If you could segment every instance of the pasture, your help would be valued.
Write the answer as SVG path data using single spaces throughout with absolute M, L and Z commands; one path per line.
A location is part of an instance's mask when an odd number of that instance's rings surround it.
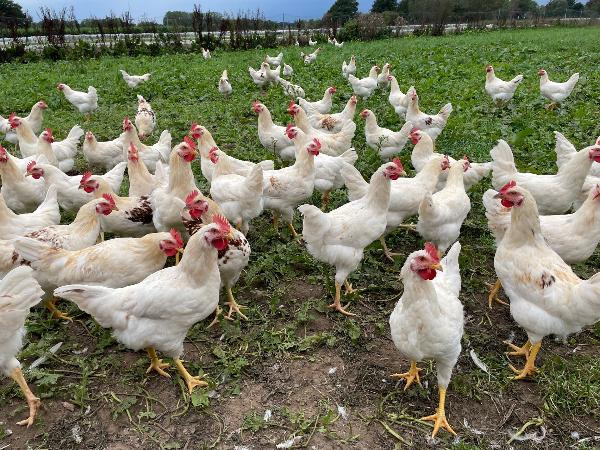
M 64 300 L 59 305 L 76 319 L 71 324 L 51 320 L 45 308 L 34 308 L 29 318 L 27 342 L 20 357 L 29 381 L 44 404 L 35 426 L 27 429 L 14 425 L 26 409 L 16 385 L 9 378 L 0 379 L 0 448 L 182 448 L 272 448 L 296 436 L 293 447 L 379 449 L 426 446 L 432 426 L 417 419 L 432 412 L 437 400 L 435 366 L 424 364 L 423 386 L 403 391 L 404 384 L 388 377 L 408 366 L 390 340 L 388 317 L 403 289 L 398 276 L 406 255 L 424 244 L 413 231 L 398 230 L 386 238 L 391 250 L 401 253 L 393 265 L 383 256 L 379 242 L 372 243 L 350 281 L 361 291 L 344 299 L 358 316 L 351 319 L 328 309 L 333 293 L 333 269 L 314 260 L 283 226 L 275 232 L 267 212 L 254 222 L 248 237 L 252 247 L 251 261 L 234 291 L 249 320 L 222 321 L 218 327 L 206 329 L 211 319 L 196 325 L 187 337 L 185 359 L 190 372 L 203 374 L 211 385 L 190 395 L 178 375 L 169 380 L 146 372 L 147 355 L 124 350 L 89 316 Z M 356 54 L 358 76 L 365 77 L 371 65 L 390 63 L 403 91 L 415 84 L 423 111 L 435 113 L 450 100 L 455 109 L 436 144 L 437 151 L 478 161 L 490 161 L 489 151 L 500 137 L 510 142 L 519 170 L 550 174 L 556 172 L 553 131 L 560 131 L 579 148 L 592 144 L 600 133 L 599 28 L 548 28 L 477 33 L 440 37 L 412 37 L 363 43 L 347 42 L 341 50 L 326 44 L 314 65 L 303 66 L 297 47 L 283 48 L 284 61 L 294 67 L 293 82 L 303 86 L 309 100 L 319 100 L 328 86 L 337 85 L 333 111 L 340 111 L 353 91 L 341 73 L 342 61 Z M 526 338 L 502 304 L 488 309 L 487 294 L 494 279 L 494 240 L 488 230 L 480 196 L 491 185 L 488 178 L 468 192 L 473 206 L 461 232 L 462 253 L 460 257 L 465 325 L 462 351 L 448 391 L 447 415 L 459 438 L 441 431 L 435 444 L 455 448 L 508 447 L 513 433 L 512 446 L 549 448 L 592 447 L 595 441 L 577 441 L 600 435 L 600 326 L 592 327 L 564 342 L 546 339 L 538 361 L 540 370 L 532 381 L 512 381 L 503 341 L 512 338 L 521 343 Z M 0 65 L 0 113 L 25 113 L 40 98 L 50 105 L 43 122 L 61 140 L 75 122 L 94 132 L 99 140 L 113 139 L 120 133 L 123 116 L 136 116 L 136 91 L 151 102 L 159 123 L 149 141 L 154 143 L 163 129 L 171 130 L 174 145 L 182 140 L 192 121 L 208 127 L 219 147 L 235 157 L 257 161 L 275 156 L 259 144 L 252 101 L 258 99 L 268 106 L 278 124 L 291 122 L 286 110 L 289 102 L 278 85 L 262 93 L 249 78 L 247 66 L 258 67 L 266 52 L 274 56 L 279 49 L 216 53 L 206 62 L 199 54 Z M 538 68 L 544 67 L 554 79 L 562 81 L 578 71 L 582 77 L 572 96 L 556 111 L 547 111 L 539 94 Z M 498 109 L 484 92 L 485 64 L 493 64 L 497 75 L 506 80 L 522 72 L 525 78 L 508 107 Z M 54 87 L 60 81 L 82 91 L 92 84 L 98 89 L 100 107 L 88 123 Z M 398 131 L 402 124 L 387 101 L 388 91 L 377 90 L 367 101 L 359 100 L 358 109 L 371 108 L 381 125 Z M 379 156 L 365 145 L 363 121 L 357 114 L 357 133 L 353 142 L 359 156 L 356 166 L 367 178 L 380 166 Z M 150 81 L 132 92 L 122 81 L 119 68 L 132 73 L 153 72 Z M 599 252 L 574 270 L 585 279 L 600 269 Z M 216 88 L 222 70 L 227 68 L 234 92 L 225 100 Z M 347 202 L 344 189 L 332 194 L 331 208 Z M 400 156 L 411 177 L 410 142 Z M 479 369 L 468 353 L 473 350 L 490 372 Z M 45 354 L 47 361 L 29 372 L 28 364 Z M 197 185 L 208 191 L 196 162 Z M 82 156 L 75 167 L 80 174 L 87 168 Z M 61 341 L 62 345 L 53 356 L 47 351 Z M 295 227 L 302 230 L 301 216 L 296 212 Z M 320 196 L 315 192 L 312 203 L 320 206 Z

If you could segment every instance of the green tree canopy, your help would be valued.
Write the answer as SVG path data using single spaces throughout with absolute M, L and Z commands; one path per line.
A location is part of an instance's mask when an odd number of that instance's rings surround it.
M 185 27 L 191 27 L 193 22 L 192 12 L 176 11 L 167 11 L 163 19 L 163 25 L 167 25 L 172 26 L 177 25 Z
M 26 15 L 22 9 L 20 5 L 11 0 L 0 0 L 0 16 L 5 17 L 25 19 Z
M 374 0 L 371 10 L 371 12 L 375 12 L 380 13 L 387 11 L 398 11 L 398 4 L 396 0 Z
M 333 20 L 341 23 L 342 24 L 348 20 L 356 16 L 358 12 L 358 0 L 336 0 L 334 4 L 330 8 L 325 15 L 323 19 L 326 20 Z

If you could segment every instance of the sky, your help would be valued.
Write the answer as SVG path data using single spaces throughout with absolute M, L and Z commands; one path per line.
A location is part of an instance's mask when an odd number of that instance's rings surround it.
M 144 17 L 161 22 L 166 11 L 171 10 L 191 11 L 195 2 L 191 0 L 83 0 L 14 0 L 28 11 L 35 21 L 39 18 L 39 6 L 47 6 L 56 10 L 66 7 L 74 6 L 77 19 L 83 19 L 93 15 L 97 17 L 104 17 L 112 11 L 118 15 L 128 9 L 136 20 Z M 196 0 L 205 11 L 229 12 L 235 14 L 239 11 L 255 10 L 260 8 L 266 18 L 280 20 L 285 16 L 285 20 L 320 18 L 334 2 L 331 0 Z M 372 0 L 359 0 L 359 11 L 368 11 L 372 4 Z

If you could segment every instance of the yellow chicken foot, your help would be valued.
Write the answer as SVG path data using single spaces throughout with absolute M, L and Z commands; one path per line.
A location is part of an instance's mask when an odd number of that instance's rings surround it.
M 509 348 L 515 351 L 505 353 L 511 356 L 522 356 L 526 358 L 528 357 L 531 348 L 531 344 L 529 340 L 521 347 L 519 347 L 515 345 L 508 341 L 504 341 L 505 344 L 509 346 Z
M 499 303 L 504 305 L 508 305 L 509 304 L 503 301 L 498 298 L 498 293 L 502 286 L 502 285 L 499 279 L 497 279 L 492 288 L 488 297 L 488 305 L 491 310 L 492 306 L 492 303 L 495 301 Z
M 341 288 L 340 284 L 336 282 L 335 285 L 336 292 L 335 293 L 334 303 L 330 304 L 328 308 L 334 309 L 340 312 L 345 315 L 350 316 L 356 316 L 356 314 L 351 313 L 347 311 L 346 311 L 344 307 L 343 308 L 340 301 L 341 293 Z
M 237 303 L 233 295 L 231 288 L 226 288 L 228 300 L 226 303 L 229 307 L 229 312 L 225 318 L 233 321 L 232 315 L 234 312 L 240 315 L 245 321 L 249 319 L 243 314 L 241 310 L 247 308 L 244 306 L 242 306 Z
M 288 227 L 295 240 L 300 241 L 302 236 L 298 234 L 294 227 L 292 223 L 290 223 L 289 222 Z
M 15 368 L 10 375 L 13 380 L 18 384 L 22 392 L 25 397 L 29 407 L 29 416 L 27 419 L 17 422 L 17 425 L 25 426 L 30 427 L 33 423 L 39 407 L 41 403 L 40 399 L 35 396 L 30 389 L 24 377 L 20 368 Z
M 193 389 L 198 386 L 201 387 L 205 387 L 209 384 L 202 380 L 197 376 L 195 377 L 189 374 L 187 370 L 180 359 L 176 358 L 174 361 L 177 368 L 188 387 L 190 393 L 192 393 Z
M 400 256 L 398 255 L 400 254 L 391 252 L 387 246 L 385 239 L 382 235 L 380 238 L 380 242 L 382 246 L 384 254 L 391 262 L 395 262 L 393 256 Z
M 149 373 L 154 370 L 160 375 L 168 378 L 172 377 L 167 372 L 163 370 L 171 366 L 167 363 L 163 363 L 161 358 L 159 359 L 154 348 L 149 347 L 146 349 L 151 362 L 151 363 L 146 372 Z
M 445 405 L 446 389 L 438 386 L 439 392 L 439 405 L 437 409 L 435 414 L 429 416 L 423 417 L 419 420 L 426 421 L 434 421 L 434 428 L 432 434 L 432 438 L 435 437 L 438 432 L 441 428 L 455 435 L 457 434 L 451 427 L 448 422 L 446 418 L 445 411 Z
M 350 283 L 346 280 L 345 282 L 344 280 L 345 294 L 347 295 L 359 292 L 359 290 L 353 288 L 351 283 Z
M 55 297 L 51 297 L 50 299 L 44 301 L 44 304 L 48 310 L 52 313 L 52 318 L 54 318 L 60 320 L 64 320 L 73 322 L 72 318 L 66 314 L 60 311 L 55 305 L 56 301 L 57 301 Z
M 330 197 L 330 193 L 329 191 L 325 191 L 322 195 L 322 205 L 321 209 L 322 211 L 326 211 L 329 203 Z
M 102 230 L 100 233 L 100 242 L 104 242 L 105 238 L 104 233 Z
M 219 323 L 219 316 L 222 315 L 222 310 L 218 304 L 217 307 L 215 311 L 215 317 L 212 322 L 211 322 L 207 328 L 210 328 Z
M 409 230 L 416 231 L 416 224 L 408 223 L 406 224 L 401 224 L 396 228 L 404 228 Z
M 548 110 L 555 110 L 557 108 L 558 104 L 559 103 L 553 102 L 552 102 L 544 107 Z
M 539 351 L 541 347 L 541 340 L 539 342 L 531 346 L 524 368 L 520 371 L 511 365 L 508 366 L 517 374 L 513 379 L 517 380 L 525 378 L 534 374 L 538 370 L 535 366 L 535 360 Z
M 418 373 L 423 370 L 417 367 L 416 361 L 411 361 L 411 365 L 409 371 L 405 373 L 398 373 L 390 375 L 392 378 L 401 379 L 406 379 L 406 384 L 404 390 L 405 392 L 411 385 L 415 381 L 421 386 L 420 378 Z

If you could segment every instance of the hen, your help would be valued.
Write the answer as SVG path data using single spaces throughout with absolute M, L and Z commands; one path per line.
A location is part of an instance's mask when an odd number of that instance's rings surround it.
M 34 134 L 39 134 L 42 128 L 43 116 L 43 111 L 48 108 L 47 104 L 43 101 L 38 101 L 33 106 L 29 114 L 25 117 L 22 120 L 28 123 Z M 0 116 L 0 133 L 5 135 L 4 139 L 15 145 L 19 142 L 16 133 L 12 128 L 9 120 Z
M 89 86 L 87 92 L 76 91 L 72 89 L 67 85 L 63 83 L 57 84 L 57 89 L 62 92 L 67 100 L 81 113 L 86 114 L 90 114 L 98 108 L 98 97 L 96 89 L 92 86 Z
M 393 342 L 398 350 L 411 361 L 410 370 L 405 373 L 392 375 L 392 377 L 406 380 L 405 391 L 415 381 L 420 384 L 418 362 L 431 358 L 436 362 L 439 397 L 439 403 L 435 414 L 419 419 L 434 422 L 432 437 L 442 428 L 451 433 L 456 434 L 447 421 L 445 410 L 446 393 L 453 369 L 460 354 L 464 323 L 463 307 L 458 297 L 461 289 L 461 279 L 458 259 L 461 247 L 457 241 L 440 263 L 440 255 L 432 243 L 425 243 L 425 249 L 411 253 L 402 267 L 401 274 L 404 290 L 390 317 L 389 323 Z
M 396 180 L 403 172 L 403 168 L 395 163 L 384 163 L 371 177 L 368 192 L 364 197 L 347 203 L 328 213 L 323 212 L 315 206 L 307 204 L 301 205 L 298 209 L 304 217 L 303 222 L 303 236 L 308 252 L 318 260 L 336 266 L 334 303 L 330 307 L 346 315 L 354 315 L 343 308 L 340 301 L 341 293 L 341 286 L 345 285 L 347 293 L 354 292 L 351 285 L 347 282 L 348 275 L 357 268 L 363 256 L 364 249 L 375 240 L 382 236 L 386 228 L 386 218 L 390 200 L 391 180 Z
M 0 194 L 0 237 L 3 239 L 11 239 L 17 236 L 38 230 L 47 226 L 59 224 L 60 220 L 60 215 L 59 206 L 57 200 L 57 191 L 56 187 L 49 187 L 44 200 L 33 213 L 16 214 L 7 206 L 2 194 Z
M 131 88 L 136 88 L 137 86 L 146 82 L 150 79 L 151 73 L 147 73 L 142 75 L 131 75 L 127 73 L 127 72 L 123 70 L 119 70 L 125 83 Z
M 387 99 L 394 109 L 396 114 L 402 119 L 405 119 L 406 113 L 408 106 L 408 96 L 401 91 L 397 80 L 395 76 L 389 74 L 388 79 L 390 83 L 390 93 Z
M 381 73 L 378 74 L 377 81 L 378 87 L 382 89 L 386 89 L 389 85 L 390 81 L 389 79 L 390 73 L 390 68 L 392 67 L 390 63 L 385 63 L 383 67 L 382 68 Z
M 347 102 L 345 107 L 340 113 L 328 114 L 322 114 L 315 111 L 311 112 L 307 112 L 309 122 L 313 128 L 323 130 L 332 133 L 336 133 L 342 130 L 343 127 L 349 122 L 353 121 L 356 110 L 357 100 L 356 96 L 353 95 Z
M 312 63 L 316 60 L 321 49 L 320 47 L 316 48 L 312 53 L 308 54 L 301 53 L 301 58 L 302 56 L 305 65 L 308 65 Z
M 41 400 L 35 396 L 28 386 L 22 372 L 20 363 L 16 358 L 23 344 L 23 339 L 26 333 L 25 322 L 30 309 L 41 301 L 43 293 L 39 285 L 32 276 L 32 268 L 22 266 L 14 269 L 0 281 L 0 369 L 4 375 L 12 378 L 18 385 L 28 404 L 29 412 L 28 418 L 18 422 L 18 425 L 31 426 L 34 422 Z
M 131 122 L 127 116 L 123 121 L 122 148 L 128 150 L 132 141 L 138 150 L 140 156 L 150 171 L 154 172 L 156 169 L 156 163 L 160 161 L 165 163 L 169 161 L 169 157 L 171 150 L 171 142 L 172 136 L 168 130 L 164 130 L 161 134 L 157 143 L 151 146 L 145 145 L 140 140 L 136 128 Z
M 282 160 L 294 160 L 295 148 L 293 143 L 286 135 L 286 127 L 278 125 L 273 123 L 270 111 L 265 105 L 255 100 L 252 105 L 253 110 L 258 116 L 258 136 L 261 143 L 266 149 L 270 150 L 279 155 Z
M 380 69 L 378 66 L 373 66 L 370 71 L 368 77 L 361 79 L 356 78 L 353 74 L 348 74 L 347 78 L 349 82 L 353 89 L 354 94 L 360 97 L 365 100 L 371 96 L 374 91 L 377 87 L 377 81 L 378 73 Z
M 428 192 L 422 200 L 419 206 L 419 217 L 416 230 L 425 240 L 431 241 L 443 252 L 458 239 L 461 227 L 471 208 L 470 199 L 466 193 L 462 175 L 469 167 L 468 159 L 451 162 L 445 187 L 434 194 Z
M 54 137 L 51 128 L 47 128 L 38 136 L 38 147 L 37 151 L 38 156 L 43 155 L 50 164 L 64 173 L 69 172 L 73 169 L 75 162 L 74 158 L 66 158 L 59 161 L 52 147 L 52 143 L 54 142 Z
M 510 300 L 510 309 L 512 317 L 527 332 L 528 340 L 521 348 L 510 343 L 509 347 L 514 351 L 508 354 L 527 358 L 523 370 L 518 370 L 511 366 L 517 375 L 515 379 L 521 379 L 531 375 L 536 371 L 535 363 L 536 357 L 541 347 L 543 337 L 552 334 L 562 337 L 565 342 L 569 334 L 579 332 L 584 326 L 594 324 L 600 317 L 600 310 L 598 302 L 600 295 L 600 276 L 596 274 L 587 280 L 581 280 L 547 243 L 542 232 L 535 198 L 523 187 L 517 183 L 511 182 L 501 188 L 498 194 L 504 207 L 511 208 L 511 223 L 495 253 L 494 265 L 497 276 Z
M 225 96 L 226 97 L 227 97 L 231 94 L 233 90 L 230 82 L 228 76 L 227 70 L 224 70 L 219 80 L 218 87 L 219 92 Z
M 305 98 L 305 93 L 304 89 L 300 86 L 283 79 L 279 79 L 279 83 L 285 95 L 292 98 Z
M 354 55 L 352 55 L 349 62 L 347 64 L 345 60 L 344 59 L 342 66 L 342 75 L 347 79 L 349 75 L 355 75 L 356 71 L 356 60 Z
M 312 115 L 317 113 L 322 114 L 328 114 L 332 107 L 332 100 L 333 96 L 337 91 L 336 87 L 332 86 L 327 88 L 321 100 L 314 102 L 310 102 L 302 98 L 298 100 L 299 105 L 305 110 L 307 114 Z
M 201 48 L 202 52 L 202 55 L 205 60 L 211 59 L 211 53 L 209 49 L 207 49 Z
M 19 169 L 12 156 L 0 145 L 0 177 L 2 184 L 0 191 L 4 197 L 7 206 L 16 213 L 26 213 L 34 211 L 43 201 L 45 196 L 46 191 L 43 180 L 36 180 L 27 176 Z
M 151 174 L 148 170 L 142 159 L 139 158 L 139 152 L 132 142 L 128 150 L 128 159 L 127 166 L 129 182 L 129 188 L 128 195 L 136 197 L 149 196 L 153 191 L 168 182 L 168 174 L 160 161 L 157 164 L 155 174 Z M 118 192 L 118 189 L 112 189 Z
M 123 152 L 123 136 L 119 136 L 118 138 L 108 141 L 98 142 L 94 134 L 90 131 L 85 133 L 85 137 L 82 149 L 85 158 L 91 166 L 101 168 L 106 171 L 110 170 L 118 164 L 125 161 L 125 158 Z
M 293 74 L 293 69 L 290 65 L 286 64 L 284 64 L 283 69 L 283 75 L 287 77 L 291 77 Z
M 442 107 L 437 115 L 429 115 L 420 111 L 419 106 L 419 98 L 414 87 L 411 87 L 407 93 L 409 99 L 406 114 L 406 121 L 412 122 L 415 127 L 425 132 L 435 141 L 446 125 L 449 116 L 453 109 L 451 103 L 448 103 Z
M 486 73 L 485 90 L 487 94 L 491 96 L 492 99 L 497 105 L 504 104 L 510 101 L 513 97 L 517 88 L 523 79 L 523 75 L 518 75 L 508 82 L 500 79 L 495 76 L 494 68 L 490 65 L 486 65 Z
M 407 121 L 400 130 L 396 132 L 383 127 L 378 126 L 376 117 L 374 113 L 368 109 L 364 109 L 359 115 L 365 120 L 365 136 L 367 145 L 371 148 L 377 151 L 381 159 L 385 161 L 390 159 L 395 154 L 400 153 L 408 141 L 409 135 L 413 127 L 412 123 Z
M 272 57 L 268 55 L 265 57 L 264 62 L 266 62 L 271 65 L 276 66 L 280 66 L 283 60 L 283 56 L 284 56 L 282 52 L 280 52 L 276 57 Z
M 149 102 L 141 95 L 137 95 L 138 103 L 138 108 L 135 119 L 135 125 L 138 131 L 138 135 L 140 139 L 144 139 L 150 135 L 153 131 L 156 125 L 156 115 L 151 106 Z
M 574 73 L 566 82 L 560 83 L 549 80 L 548 74 L 544 69 L 540 69 L 538 73 L 540 77 L 540 92 L 542 96 L 551 101 L 551 103 L 545 107 L 548 109 L 553 109 L 557 107 L 559 103 L 561 103 L 569 97 L 573 90 L 579 79 L 579 73 Z
M 529 191 L 536 200 L 540 214 L 546 215 L 551 214 L 561 214 L 569 210 L 582 189 L 583 184 L 593 161 L 600 162 L 600 146 L 592 146 L 582 149 L 560 168 L 555 175 L 541 175 L 530 173 L 521 173 L 517 171 L 511 149 L 504 140 L 499 140 L 497 145 L 490 152 L 493 160 L 492 167 L 492 185 L 497 190 L 510 181 L 514 180 L 521 186 Z
M 113 329 L 113 335 L 120 343 L 133 350 L 146 349 L 151 360 L 149 369 L 167 377 L 171 376 L 164 370 L 169 366 L 158 358 L 156 349 L 172 358 L 190 392 L 197 386 L 207 386 L 205 382 L 189 374 L 180 358 L 184 350 L 183 343 L 188 330 L 196 323 L 208 317 L 218 305 L 220 276 L 217 264 L 218 252 L 226 247 L 232 236 L 231 228 L 225 218 L 216 217 L 215 222 L 204 227 L 191 237 L 181 261 L 178 265 L 161 270 L 149 276 L 138 284 L 116 289 L 97 286 L 77 285 L 67 285 L 55 290 L 55 295 L 73 301 L 84 311 L 92 315 L 102 327 Z
M 261 64 L 261 68 L 258 70 L 253 69 L 252 67 L 248 67 L 249 73 L 254 83 L 258 86 L 263 88 L 267 86 L 269 82 L 266 71 L 264 69 Z

